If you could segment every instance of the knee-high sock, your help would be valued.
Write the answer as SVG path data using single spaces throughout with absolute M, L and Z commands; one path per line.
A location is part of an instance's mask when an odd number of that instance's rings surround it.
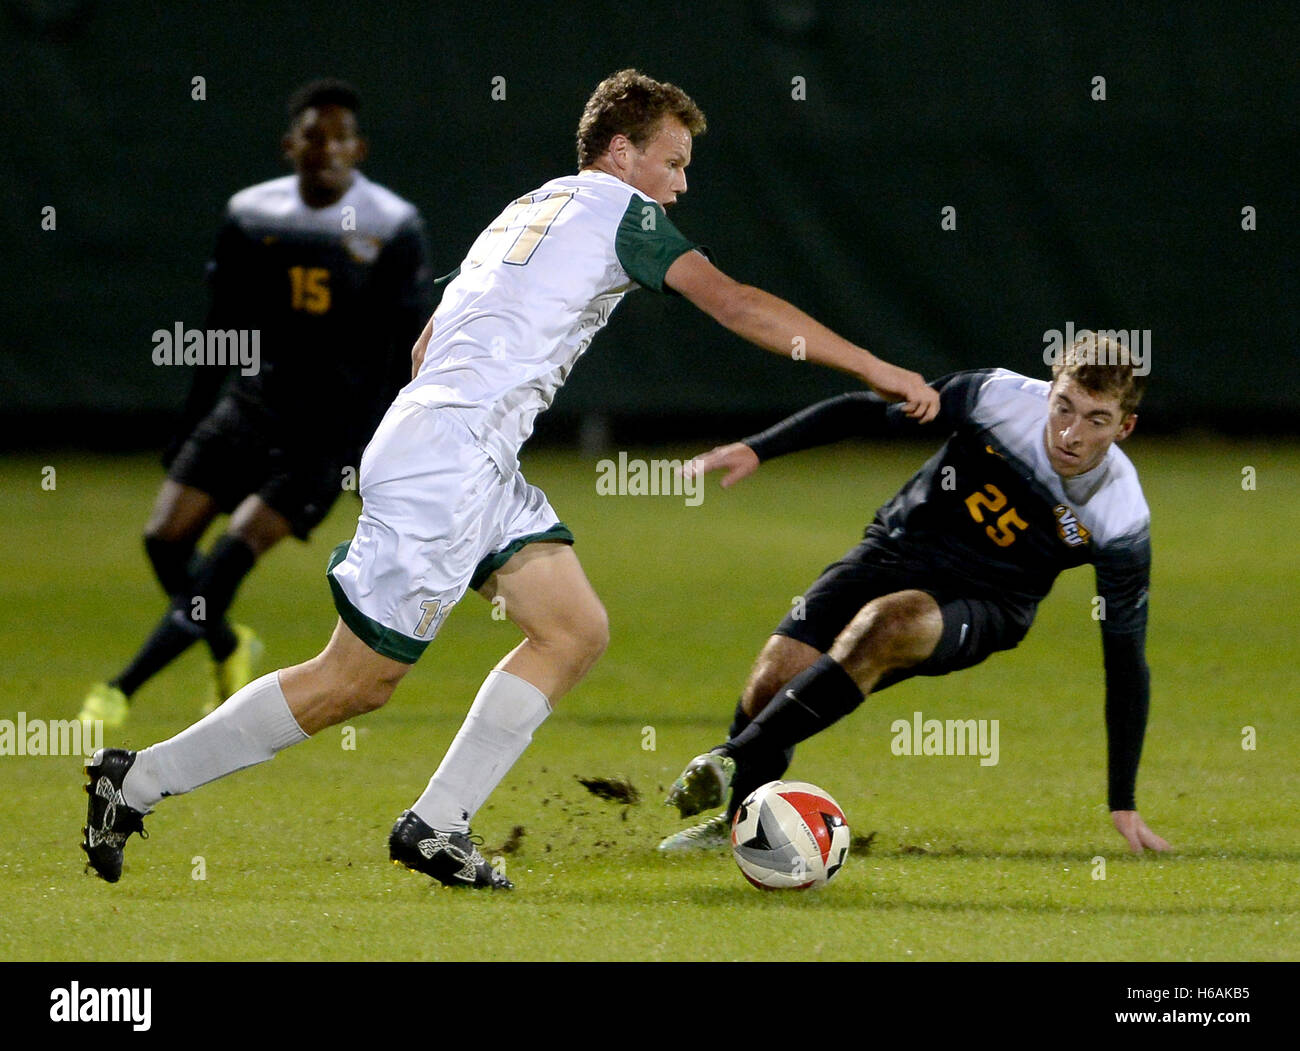
M 201 571 L 205 561 L 203 557 L 195 553 L 195 544 L 189 540 L 168 540 L 147 536 L 143 542 L 156 577 L 169 599 L 175 601 L 181 596 L 191 596 L 193 578 Z M 237 640 L 225 617 L 215 620 L 209 619 L 206 623 L 205 638 L 216 661 L 224 660 L 235 648 Z
M 126 669 L 112 682 L 129 697 L 151 678 L 207 633 L 209 624 L 222 624 L 237 589 L 257 559 L 251 548 L 237 537 L 223 536 L 215 544 L 191 580 L 189 589 L 177 596 L 171 608 Z M 234 635 L 226 630 L 233 650 Z M 228 649 L 218 660 L 230 654 Z M 202 612 L 202 618 L 195 617 L 198 611 Z
M 146 536 L 144 540 L 145 549 L 158 581 L 169 599 L 189 590 L 191 575 L 191 561 L 194 557 L 194 542 L 187 540 L 168 540 L 156 537 Z
M 246 542 L 232 535 L 224 535 L 216 541 L 208 555 L 193 573 L 191 600 L 196 596 L 202 596 L 206 604 L 205 636 L 214 659 L 220 661 L 226 659 L 235 648 L 237 640 L 226 619 L 226 615 L 238 589 L 255 564 L 258 557 Z
M 726 814 L 728 819 L 732 819 L 746 797 L 761 785 L 781 778 L 792 762 L 794 751 L 793 745 L 783 749 L 756 749 L 745 757 L 743 762 L 738 761 Z M 745 713 L 741 702 L 737 702 L 732 723 L 728 732 L 728 739 L 734 739 L 751 723 L 751 718 Z
M 278 681 L 278 672 L 269 673 L 246 685 L 212 713 L 170 739 L 140 751 L 122 784 L 127 805 L 146 813 L 163 797 L 182 794 L 233 772 L 271 759 L 276 753 L 307 738 L 291 712 Z
M 466 831 L 475 813 L 526 749 L 532 735 L 551 712 L 546 696 L 530 683 L 505 671 L 495 670 L 489 674 L 480 689 L 465 720 L 433 777 L 410 809 L 427 824 L 440 831 Z
M 739 769 L 753 756 L 786 749 L 822 730 L 853 710 L 863 701 L 864 695 L 853 679 L 841 665 L 829 656 L 824 656 L 789 682 L 741 732 L 723 745 L 721 750 L 735 758 Z

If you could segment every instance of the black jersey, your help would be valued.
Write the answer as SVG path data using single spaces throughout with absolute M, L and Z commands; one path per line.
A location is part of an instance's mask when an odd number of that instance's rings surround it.
M 1149 511 L 1131 460 L 1114 444 L 1095 469 L 1064 480 L 1051 468 L 1044 444 L 1050 384 L 1001 369 L 957 372 L 932 383 L 940 393 L 941 411 L 932 425 L 949 435 L 944 445 L 877 514 L 865 532 L 881 561 L 978 596 L 1011 601 L 1032 613 L 1061 571 L 1088 563 L 1095 567 L 1107 685 L 1107 720 L 1111 746 L 1111 809 L 1132 809 L 1134 781 L 1148 706 L 1149 681 L 1144 649 L 1150 567 Z M 898 431 L 911 423 L 897 404 L 888 404 L 870 392 L 855 392 L 822 402 L 745 441 L 763 459 L 853 436 L 875 436 Z
M 228 392 L 275 421 L 280 440 L 331 448 L 364 444 L 387 405 L 410 376 L 410 350 L 431 310 L 431 286 L 422 220 L 414 205 L 356 172 L 350 189 L 333 205 L 312 209 L 301 199 L 296 175 L 245 188 L 230 199 L 209 269 L 212 303 L 207 328 L 257 330 L 261 366 L 254 375 L 233 375 Z M 205 412 L 217 393 L 211 375 L 201 375 L 186 416 L 191 423 Z

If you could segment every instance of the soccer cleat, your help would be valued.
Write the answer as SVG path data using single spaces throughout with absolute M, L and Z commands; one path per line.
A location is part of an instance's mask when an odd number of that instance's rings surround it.
M 668 852 L 694 850 L 708 850 L 729 847 L 731 843 L 731 820 L 725 812 L 707 819 L 703 822 L 667 837 L 658 844 L 658 850 Z
M 688 765 L 672 786 L 664 805 L 676 806 L 681 817 L 689 817 L 721 805 L 735 775 L 736 765 L 732 757 L 716 752 L 711 752 L 695 757 Z
M 89 797 L 87 820 L 81 846 L 99 877 L 111 883 L 117 882 L 121 875 L 125 842 L 133 832 L 148 838 L 143 826 L 144 814 L 130 807 L 124 800 L 122 786 L 125 777 L 135 760 L 136 752 L 121 749 L 99 749 L 86 766 L 89 782 L 85 787 Z
M 212 663 L 213 674 L 208 698 L 201 709 L 203 714 L 208 714 L 236 692 L 256 677 L 256 667 L 264 652 L 264 647 L 260 639 L 252 629 L 243 625 L 233 624 L 232 628 L 237 640 L 237 646 L 224 661 Z
M 490 866 L 467 833 L 436 831 L 408 809 L 399 817 L 390 834 L 389 844 L 390 856 L 394 863 L 427 875 L 447 886 L 486 888 L 508 890 L 514 885 Z
M 112 729 L 120 727 L 126 722 L 129 712 L 129 702 L 123 691 L 106 683 L 98 683 L 91 687 L 83 702 L 78 718 L 87 727 L 96 722 L 101 722 L 104 727 Z

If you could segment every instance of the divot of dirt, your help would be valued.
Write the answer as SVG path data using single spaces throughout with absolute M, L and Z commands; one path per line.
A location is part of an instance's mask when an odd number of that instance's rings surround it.
M 577 780 L 591 793 L 599 798 L 609 801 L 627 804 L 637 804 L 640 800 L 640 793 L 632 783 L 625 778 L 588 777 L 576 776 Z

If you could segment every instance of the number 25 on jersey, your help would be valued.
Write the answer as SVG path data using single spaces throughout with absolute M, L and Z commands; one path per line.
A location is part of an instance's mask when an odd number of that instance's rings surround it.
M 1008 547 L 1016 538 L 1015 529 L 1026 530 L 1029 524 L 1021 518 L 1013 506 L 1003 511 L 1007 501 L 1005 494 L 996 486 L 990 483 L 985 485 L 982 491 L 977 491 L 969 495 L 965 500 L 966 507 L 976 523 L 983 523 L 985 510 L 995 514 L 1002 510 L 994 525 L 986 526 L 985 532 L 999 547 Z

